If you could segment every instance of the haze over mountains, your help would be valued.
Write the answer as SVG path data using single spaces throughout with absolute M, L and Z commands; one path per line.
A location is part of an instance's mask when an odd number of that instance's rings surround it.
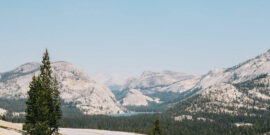
M 97 82 L 101 84 L 104 84 L 105 85 L 113 91 L 116 91 L 121 89 L 121 88 L 125 83 L 128 77 L 125 76 L 120 74 L 105 74 L 102 73 L 98 74 L 92 77 L 92 79 L 93 79 Z
M 129 78 L 121 90 L 123 90 L 117 95 L 119 101 L 125 106 L 154 106 L 160 104 L 168 104 L 165 106 L 167 106 L 172 103 L 174 103 L 180 101 L 181 95 L 185 92 L 192 88 L 199 80 L 200 76 L 198 75 L 192 75 L 170 71 L 156 72 L 146 71 L 138 78 Z
M 86 73 L 79 68 L 67 62 L 56 62 L 52 64 L 52 69 L 60 83 L 60 87 L 61 97 L 66 103 L 70 103 L 86 114 L 108 114 L 123 113 L 132 107 L 132 111 L 164 111 L 168 108 L 177 105 L 170 110 L 177 112 L 203 112 L 211 110 L 213 112 L 227 112 L 231 114 L 237 114 L 239 109 L 245 107 L 249 108 L 253 102 L 257 103 L 252 107 L 261 110 L 267 110 L 268 105 L 267 103 L 270 98 L 269 89 L 270 57 L 270 49 L 267 52 L 230 68 L 209 71 L 206 75 L 193 75 L 169 71 L 156 72 L 148 71 L 143 72 L 140 77 L 127 77 L 115 74 L 111 75 L 101 74 L 95 76 L 90 79 Z M 39 63 L 27 63 L 15 69 L 8 72 L 0 73 L 0 99 L 23 99 L 27 98 L 26 94 L 29 83 L 33 75 L 39 73 Z M 192 100 L 193 104 L 184 109 L 182 104 L 177 102 L 187 100 Z M 251 88 L 246 87 L 247 83 L 256 85 Z M 201 105 L 196 103 L 197 99 L 201 101 Z M 263 87 L 256 87 L 263 84 Z M 144 109 L 139 108 L 144 106 Z

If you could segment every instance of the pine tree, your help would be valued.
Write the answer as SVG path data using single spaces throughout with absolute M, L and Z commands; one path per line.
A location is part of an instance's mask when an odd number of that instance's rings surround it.
M 6 116 L 4 114 L 2 117 L 3 122 L 4 121 L 6 121 Z
M 42 83 L 41 82 L 43 91 L 39 94 L 44 95 L 41 97 L 45 98 L 44 104 L 44 108 L 42 108 L 46 113 L 42 119 L 47 120 L 49 122 L 43 125 L 49 126 L 49 132 L 52 133 L 53 133 L 53 126 L 54 116 L 53 111 L 54 113 L 54 108 L 52 94 L 53 85 L 52 76 L 52 72 L 50 63 L 49 56 L 47 49 L 46 50 L 43 57 L 42 63 L 40 67 L 40 75 Z M 41 117 L 43 117 L 42 115 Z
M 30 90 L 28 92 L 28 100 L 26 102 L 26 106 L 27 106 L 26 110 L 25 123 L 23 126 L 23 129 L 27 131 L 28 133 L 33 134 L 34 134 L 35 130 L 34 132 L 35 125 L 37 125 L 37 113 L 38 108 L 37 104 L 38 94 L 38 89 L 40 89 L 38 85 L 40 78 L 35 76 L 33 76 L 32 81 L 30 84 Z
M 58 89 L 59 89 L 58 86 L 59 84 L 56 78 L 56 76 L 53 81 L 52 96 L 53 102 L 53 106 L 52 119 L 51 124 L 52 132 L 58 132 L 58 128 L 60 124 L 62 116 L 61 104 L 60 93 Z
M 156 118 L 155 123 L 154 121 L 154 126 L 152 130 L 153 133 L 151 134 L 156 135 L 162 135 L 162 131 L 160 127 L 160 123 L 159 118 Z
M 28 92 L 28 99 L 26 102 L 27 107 L 26 110 L 25 123 L 23 127 L 27 132 L 28 133 L 32 135 L 50 135 L 54 133 L 58 133 L 58 129 L 60 122 L 61 117 L 62 115 L 60 98 L 59 96 L 60 94 L 58 90 L 58 83 L 56 79 L 52 77 L 52 72 L 50 63 L 49 56 L 47 49 L 46 50 L 43 57 L 42 63 L 40 67 L 40 73 L 37 77 L 33 76 L 32 81 L 30 84 L 30 89 Z

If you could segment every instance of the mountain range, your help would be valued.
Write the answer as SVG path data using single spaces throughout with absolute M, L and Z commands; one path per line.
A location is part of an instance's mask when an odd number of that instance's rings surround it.
M 259 77 L 265 77 L 260 84 L 267 86 L 269 81 L 267 79 L 270 72 L 270 49 L 267 52 L 260 55 L 255 58 L 245 61 L 235 66 L 228 68 L 211 70 L 206 75 L 192 75 L 170 71 L 156 72 L 147 71 L 137 78 L 129 78 L 122 87 L 120 92 L 116 94 L 116 98 L 122 105 L 134 110 L 163 111 L 172 106 L 180 101 L 187 99 L 196 95 L 203 95 L 206 100 L 211 100 L 213 104 L 218 105 L 222 104 L 222 105 L 236 109 L 240 107 L 244 107 L 256 97 L 257 98 L 269 99 L 269 93 L 261 91 L 261 92 L 254 90 L 246 94 L 239 88 L 240 84 L 247 82 Z M 221 109 L 222 107 L 216 108 L 205 106 L 198 110 L 205 111 L 207 110 L 218 111 L 226 111 L 234 113 L 232 109 Z M 192 110 L 196 112 L 197 110 Z
M 192 89 L 194 85 L 198 82 L 201 76 L 199 75 L 193 75 L 182 73 L 175 72 L 166 70 L 168 71 L 156 72 L 147 71 L 143 72 L 141 76 L 137 78 L 129 78 L 118 93 L 116 93 L 116 97 L 119 102 L 124 106 L 128 108 L 132 107 L 132 110 L 143 111 L 162 111 L 171 105 L 179 101 L 184 98 L 188 95 L 190 89 Z
M 235 66 L 228 68 L 212 70 L 204 75 L 195 75 L 175 72 L 166 70 L 161 72 L 144 71 L 139 77 L 127 77 L 115 74 L 111 75 L 101 74 L 95 76 L 90 79 L 84 71 L 67 62 L 56 62 L 52 63 L 52 69 L 54 74 L 60 82 L 60 87 L 61 97 L 64 103 L 69 104 L 86 114 L 106 114 L 123 113 L 129 110 L 134 111 L 167 111 L 177 118 L 183 114 L 199 113 L 203 112 L 220 113 L 227 113 L 233 115 L 247 115 L 246 111 L 253 110 L 262 111 L 269 110 L 269 105 L 270 95 L 269 91 L 270 55 L 270 49 L 268 51 L 252 59 L 243 62 Z M 27 63 L 11 71 L 0 73 L 0 102 L 6 100 L 18 100 L 27 98 L 27 92 L 29 83 L 33 75 L 39 73 L 39 69 L 40 63 L 33 62 Z M 0 106 L 0 108 L 5 108 L 5 106 Z
M 125 109 L 117 102 L 113 93 L 105 85 L 97 83 L 93 80 L 89 78 L 85 72 L 79 68 L 67 62 L 61 62 L 52 63 L 53 76 L 56 76 L 59 82 L 60 96 L 63 101 L 67 104 L 71 104 L 77 108 L 81 111 L 86 114 L 111 114 L 124 113 Z M 18 100 L 27 98 L 27 92 L 29 89 L 29 84 L 31 80 L 33 75 L 37 75 L 39 73 L 40 63 L 33 62 L 24 64 L 13 70 L 6 72 L 0 74 L 0 99 L 11 100 Z
M 232 67 L 219 70 L 213 70 L 206 74 L 202 76 L 199 82 L 195 85 L 193 89 L 200 89 L 196 94 L 185 100 L 176 104 L 175 106 L 170 108 L 167 112 L 174 116 L 177 120 L 182 119 L 185 115 L 185 119 L 188 114 L 191 120 L 193 115 L 205 113 L 210 114 L 226 114 L 234 116 L 245 116 L 262 118 L 265 113 L 270 111 L 270 50 L 254 58 L 241 63 L 237 65 Z

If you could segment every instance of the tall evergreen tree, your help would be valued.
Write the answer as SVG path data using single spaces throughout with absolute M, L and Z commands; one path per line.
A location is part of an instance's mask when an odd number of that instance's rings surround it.
M 59 86 L 58 80 L 57 82 L 56 76 L 53 81 L 52 93 L 53 105 L 54 109 L 53 107 L 52 117 L 51 117 L 52 119 L 51 124 L 52 132 L 58 132 L 58 128 L 60 124 L 62 116 L 61 104 L 60 93 L 58 89 L 59 89 L 58 84 Z
M 58 88 L 58 83 L 56 79 L 52 77 L 52 72 L 50 63 L 49 56 L 47 49 L 46 50 L 43 57 L 42 63 L 40 67 L 40 75 L 37 77 L 34 76 L 31 83 L 30 84 L 30 90 L 28 91 L 28 95 L 29 95 L 27 102 L 26 100 L 27 109 L 26 107 L 26 112 L 24 128 L 27 132 L 28 133 L 32 135 L 50 135 L 54 133 L 58 133 L 58 129 L 60 121 L 62 115 L 61 106 Z
M 154 124 L 154 126 L 152 130 L 153 133 L 151 134 L 156 135 L 162 135 L 162 131 L 160 126 L 160 122 L 159 118 L 156 118 Z
M 23 129 L 27 131 L 28 133 L 33 134 L 35 125 L 37 125 L 37 103 L 36 105 L 37 101 L 38 95 L 37 97 L 38 92 L 38 88 L 39 89 L 37 85 L 38 84 L 36 76 L 33 76 L 32 78 L 32 82 L 30 84 L 30 90 L 26 93 L 28 93 L 28 100 L 26 101 L 26 105 L 27 107 L 25 111 L 26 111 L 25 122 L 24 126 L 23 124 Z

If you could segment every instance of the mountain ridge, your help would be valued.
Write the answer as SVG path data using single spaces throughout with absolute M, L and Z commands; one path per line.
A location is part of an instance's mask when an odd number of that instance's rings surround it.
M 116 94 L 117 100 L 123 105 L 129 107 L 133 110 L 138 110 L 135 108 L 144 108 L 143 110 L 158 111 L 163 111 L 172 104 L 178 102 L 177 100 L 184 98 L 181 93 L 185 94 L 190 89 L 199 81 L 200 75 L 193 75 L 166 70 L 161 72 L 145 71 L 138 77 L 132 77 L 128 78 L 125 84 L 122 88 L 120 92 Z M 141 109 L 137 111 L 142 111 Z
M 60 96 L 65 102 L 74 104 L 79 109 L 86 114 L 101 114 L 122 113 L 127 110 L 117 103 L 113 94 L 107 87 L 101 84 L 97 84 L 94 80 L 90 79 L 86 73 L 82 69 L 78 68 L 70 63 L 61 61 L 51 63 L 53 74 L 53 76 L 56 76 L 59 82 L 59 87 L 61 94 Z M 31 80 L 33 75 L 37 75 L 39 72 L 39 67 L 40 63 L 32 62 L 21 65 L 13 70 L 6 72 L 0 74 L 1 78 L 0 79 L 0 98 L 9 99 L 23 99 L 27 98 L 27 92 L 29 88 L 29 83 Z
M 174 117 L 178 117 L 184 114 L 190 114 L 190 116 L 197 114 L 204 113 L 227 114 L 236 116 L 241 115 L 245 116 L 262 115 L 266 111 L 270 111 L 269 102 L 270 104 L 270 89 L 269 85 L 270 79 L 270 49 L 268 51 L 253 58 L 231 67 L 219 70 L 213 70 L 202 76 L 195 88 L 201 88 L 201 90 L 191 97 L 178 103 L 174 106 L 169 109 L 168 112 L 171 112 Z

